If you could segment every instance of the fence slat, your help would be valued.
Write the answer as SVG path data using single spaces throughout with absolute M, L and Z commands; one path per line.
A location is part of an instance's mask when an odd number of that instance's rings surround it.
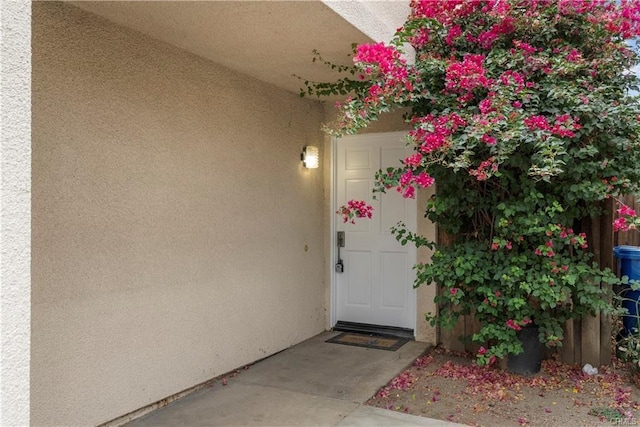
M 581 360 L 580 364 L 584 366 L 585 362 L 595 366 L 600 366 L 600 339 L 601 335 L 600 326 L 600 314 L 596 316 L 589 316 L 582 318 L 581 327 Z
M 614 239 L 613 227 L 612 227 L 615 204 L 613 199 L 609 199 L 604 202 L 604 211 L 603 215 L 600 219 L 601 235 L 600 268 L 608 268 L 614 271 L 614 259 L 613 255 Z M 611 315 L 601 313 L 600 322 L 600 365 L 609 365 L 612 360 L 612 336 L 613 328 Z
M 574 321 L 571 319 L 565 323 L 564 333 L 564 337 L 560 351 L 561 360 L 566 363 L 573 363 L 575 357 L 574 350 L 576 347 L 576 335 L 574 327 Z
M 581 319 L 581 360 L 574 361 L 582 365 L 586 363 L 596 366 L 600 366 L 600 343 L 601 339 L 600 322 L 600 315 L 599 313 L 594 316 L 588 316 Z M 587 230 L 589 245 L 594 256 L 594 261 L 601 263 L 601 226 L 602 222 L 601 218 L 595 218 L 584 221 L 584 230 Z

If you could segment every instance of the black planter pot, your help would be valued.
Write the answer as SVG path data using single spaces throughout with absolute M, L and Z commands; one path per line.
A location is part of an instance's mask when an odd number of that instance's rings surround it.
M 524 351 L 517 355 L 509 355 L 507 362 L 507 371 L 522 375 L 530 375 L 538 373 L 541 368 L 541 355 L 542 347 L 538 336 L 539 334 L 538 327 L 534 325 L 528 325 L 517 333 L 522 345 Z

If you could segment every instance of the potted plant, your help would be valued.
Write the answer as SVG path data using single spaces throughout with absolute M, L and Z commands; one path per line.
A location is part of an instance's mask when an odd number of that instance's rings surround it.
M 427 316 L 435 325 L 452 326 L 460 315 L 474 312 L 482 328 L 471 338 L 481 346 L 476 358 L 481 365 L 522 352 L 521 331 L 535 324 L 539 341 L 551 347 L 562 345 L 564 321 L 609 309 L 610 285 L 619 282 L 612 272 L 594 265 L 588 246 L 588 236 L 579 229 L 583 219 L 600 215 L 602 200 L 637 191 L 640 180 L 640 108 L 631 91 L 636 90 L 637 76 L 627 71 L 637 63 L 636 49 L 624 41 L 640 34 L 640 3 L 627 1 L 471 0 L 411 1 L 411 14 L 390 43 L 365 44 L 355 47 L 353 74 L 334 84 L 307 84 L 307 94 L 354 93 L 343 103 L 334 134 L 354 133 L 387 111 L 409 109 L 405 119 L 413 126 L 406 139 L 415 152 L 394 167 L 378 172 L 376 192 L 399 191 L 405 197 L 415 197 L 416 191 L 436 184 L 436 195 L 426 205 L 425 215 L 453 238 L 451 244 L 439 246 L 400 224 L 393 230 L 400 242 L 435 248 L 431 262 L 418 265 L 416 286 L 434 284 L 441 288 L 436 300 L 441 309 Z M 415 63 L 404 59 L 408 45 L 415 51 Z M 339 214 L 349 216 L 344 206 Z

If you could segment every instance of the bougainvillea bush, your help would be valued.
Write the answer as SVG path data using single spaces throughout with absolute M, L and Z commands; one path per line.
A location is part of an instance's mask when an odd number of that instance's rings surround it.
M 596 266 L 588 249 L 589 237 L 579 229 L 582 219 L 599 215 L 602 200 L 637 191 L 640 180 L 640 108 L 634 95 L 638 78 L 630 71 L 638 60 L 632 40 L 640 33 L 640 2 L 592 0 L 428 0 L 411 2 L 411 14 L 390 44 L 366 44 L 355 47 L 353 74 L 334 85 L 307 85 L 309 94 L 354 92 L 340 107 L 341 113 L 334 130 L 335 134 L 355 133 L 386 112 L 401 108 L 409 110 L 406 119 L 413 126 L 406 139 L 415 151 L 395 168 L 378 172 L 376 192 L 397 191 L 412 199 L 418 189 L 436 185 L 436 196 L 427 203 L 425 215 L 452 238 L 453 244 L 438 246 L 400 224 L 394 231 L 401 242 L 436 246 L 431 263 L 417 265 L 417 285 L 434 283 L 441 287 L 436 301 L 442 309 L 428 316 L 434 324 L 453 325 L 459 315 L 474 312 L 482 327 L 472 338 L 480 345 L 479 364 L 522 351 L 516 332 L 532 322 L 539 327 L 540 340 L 549 346 L 562 345 L 564 321 L 610 309 L 609 297 L 616 276 Z M 415 62 L 407 60 L 411 51 L 415 51 Z

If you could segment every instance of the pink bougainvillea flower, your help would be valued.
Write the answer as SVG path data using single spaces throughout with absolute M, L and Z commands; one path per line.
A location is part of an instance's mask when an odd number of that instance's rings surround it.
M 621 204 L 620 208 L 616 210 L 620 215 L 625 216 L 636 217 L 637 215 L 635 211 L 628 206 L 624 204 Z
M 496 110 L 497 109 L 492 105 L 493 99 L 492 97 L 488 97 L 480 101 L 480 102 L 478 106 L 480 111 L 482 115 L 486 115 L 491 112 Z
M 613 228 L 615 232 L 622 231 L 628 231 L 629 229 L 629 225 L 627 222 L 626 218 L 622 217 L 618 218 L 613 221 Z
M 451 27 L 450 27 L 444 42 L 451 46 L 454 44 L 455 40 L 461 36 L 462 32 L 460 25 L 455 25 Z
M 540 50 L 531 45 L 527 43 L 523 42 L 519 40 L 513 40 L 513 45 L 527 54 L 533 54 Z
M 434 184 L 435 180 L 428 174 L 426 172 L 422 172 L 416 177 L 415 178 L 415 182 L 420 186 L 424 188 L 430 187 L 430 186 Z
M 454 61 L 450 63 L 446 70 L 445 83 L 445 89 L 452 93 L 458 93 L 464 95 L 470 95 L 474 89 L 480 87 L 489 88 L 493 81 L 485 75 L 486 71 L 483 65 L 485 59 L 485 55 L 475 54 L 466 54 L 462 61 Z
M 488 145 L 495 145 L 496 143 L 496 138 L 486 134 L 484 136 L 483 134 L 482 141 L 484 142 Z
M 500 81 L 504 86 L 508 86 L 513 88 L 513 92 L 517 93 L 521 91 L 525 88 L 525 82 L 524 78 L 522 74 L 516 71 L 510 70 L 506 70 L 500 77 Z
M 335 212 L 343 217 L 343 222 L 345 223 L 350 222 L 355 225 L 355 218 L 372 218 L 373 207 L 364 201 L 358 200 L 349 200 L 346 205 L 342 206 Z
M 377 65 L 382 72 L 389 72 L 393 70 L 397 61 L 401 61 L 400 54 L 393 46 L 388 46 L 381 42 L 380 43 L 370 44 L 362 44 L 358 45 L 354 58 L 354 62 L 364 63 Z
M 475 176 L 478 181 L 483 181 L 489 178 L 491 172 L 495 172 L 498 170 L 498 166 L 495 162 L 496 158 L 492 156 L 488 159 L 481 162 L 477 169 L 469 169 L 469 173 L 471 176 Z
M 568 62 L 576 63 L 582 60 L 582 54 L 576 49 L 572 49 L 565 57 Z
M 408 198 L 412 199 L 415 198 L 415 187 L 411 186 L 407 187 L 406 187 L 402 193 L 402 195 L 404 198 Z
M 512 319 L 510 319 L 506 321 L 506 326 L 511 329 L 518 331 L 522 329 L 522 327 L 516 322 Z
M 415 153 L 405 159 L 404 162 L 405 165 L 416 167 L 421 165 L 422 159 L 422 155 L 419 153 Z
M 549 130 L 550 128 L 546 118 L 543 116 L 536 115 L 530 117 L 524 118 L 524 123 L 529 129 L 533 131 L 538 130 Z
M 420 28 L 409 40 L 410 44 L 416 49 L 420 49 L 428 43 L 430 39 L 430 32 L 428 28 Z
M 432 18 L 443 24 L 450 24 L 455 18 L 462 18 L 471 14 L 480 6 L 480 2 L 475 0 L 471 1 L 467 0 L 450 0 L 444 1 L 422 0 L 412 1 L 412 17 L 417 19 L 422 18 Z

